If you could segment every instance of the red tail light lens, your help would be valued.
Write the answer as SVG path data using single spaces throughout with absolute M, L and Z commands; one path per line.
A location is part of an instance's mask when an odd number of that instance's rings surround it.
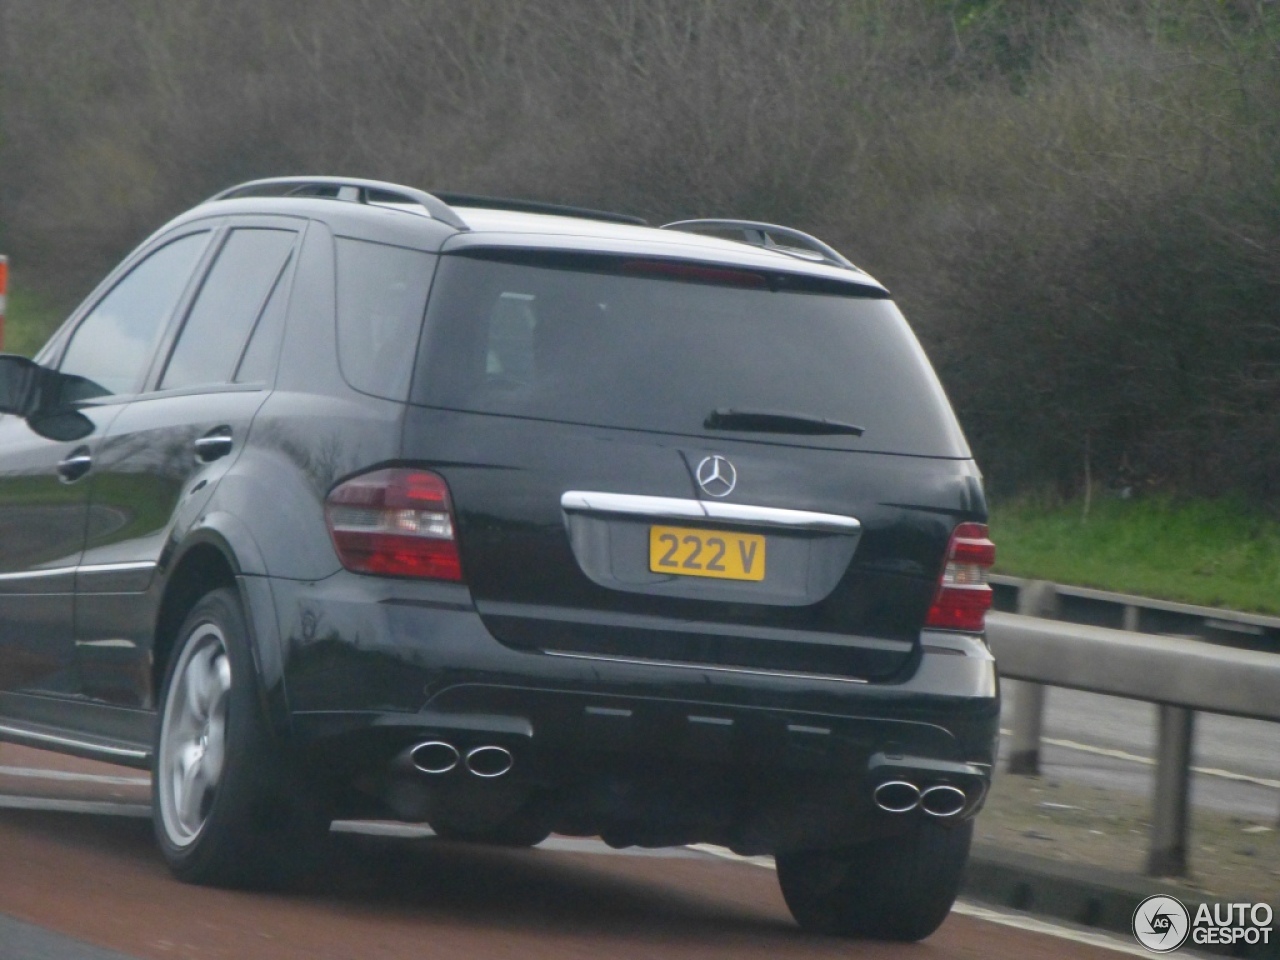
M 949 542 L 946 561 L 935 600 L 926 619 L 927 627 L 978 632 L 985 629 L 985 615 L 992 605 L 992 592 L 987 580 L 988 571 L 995 561 L 995 548 L 985 524 L 963 523 L 956 527 Z
M 460 582 L 463 578 L 449 493 L 445 480 L 432 472 L 403 469 L 382 469 L 348 480 L 332 490 L 326 501 L 326 521 L 342 565 L 353 572 Z

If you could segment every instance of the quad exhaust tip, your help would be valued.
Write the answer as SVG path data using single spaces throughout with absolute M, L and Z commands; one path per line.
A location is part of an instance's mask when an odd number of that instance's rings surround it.
M 877 807 L 889 813 L 907 813 L 918 807 L 927 814 L 935 817 L 946 818 L 957 816 L 965 809 L 968 799 L 966 793 L 960 788 L 946 784 L 937 784 L 921 790 L 918 786 L 908 781 L 893 780 L 878 784 L 873 793 L 873 799 Z
M 894 780 L 882 783 L 876 788 L 873 794 L 874 801 L 879 808 L 889 813 L 905 813 L 914 809 L 919 805 L 921 797 L 919 789 L 912 783 L 905 781 Z
M 470 749 L 465 756 L 465 765 L 469 772 L 478 777 L 485 778 L 494 778 L 502 776 L 512 769 L 514 762 L 512 754 L 505 748 L 495 745 L 487 745 Z
M 936 817 L 945 818 L 958 815 L 965 809 L 967 797 L 964 791 L 954 786 L 948 785 L 935 785 L 921 792 L 919 802 L 922 809 L 927 813 Z
M 491 744 L 474 747 L 464 753 L 451 743 L 439 740 L 429 740 L 414 745 L 399 755 L 394 765 L 402 769 L 410 767 L 420 772 L 432 775 L 442 775 L 450 772 L 461 766 L 472 775 L 484 779 L 500 778 L 514 767 L 514 757 L 507 748 Z
M 460 759 L 460 754 L 454 746 L 446 742 L 433 740 L 421 743 L 412 748 L 409 755 L 413 766 L 419 771 L 430 774 L 444 774 L 456 768 Z

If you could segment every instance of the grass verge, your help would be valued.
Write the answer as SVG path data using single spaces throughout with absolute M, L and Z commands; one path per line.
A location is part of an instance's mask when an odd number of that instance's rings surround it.
M 32 357 L 47 340 L 64 317 L 41 296 L 23 288 L 19 278 L 15 278 L 11 272 L 4 331 L 3 352 Z
M 1168 498 L 1110 499 L 1094 502 L 1087 516 L 1079 503 L 1054 503 L 1031 497 L 993 505 L 991 513 L 992 536 L 997 545 L 996 572 L 1190 603 L 1280 615 L 1280 520 L 1239 501 L 1181 501 Z
M 1052 777 L 1013 776 L 1002 772 L 997 775 L 985 807 L 976 822 L 975 842 L 1055 860 L 1140 876 L 1144 873 L 1151 831 L 1149 798 Z M 1153 892 L 1274 901 L 1280 894 L 1280 833 L 1275 822 L 1193 807 L 1188 853 L 1189 876 L 1151 881 Z

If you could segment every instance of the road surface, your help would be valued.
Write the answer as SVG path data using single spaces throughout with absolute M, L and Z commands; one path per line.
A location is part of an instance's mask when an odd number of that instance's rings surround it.
M 0 744 L 0 960 L 176 960 L 180 958 L 234 958 L 238 960 L 406 960 L 410 958 L 631 958 L 814 958 L 833 957 L 1016 960 L 1096 960 L 1142 954 L 1135 943 L 962 903 L 938 932 L 922 945 L 856 944 L 802 934 L 790 920 L 767 862 L 742 860 L 703 850 L 613 852 L 596 841 L 554 838 L 536 850 L 513 851 L 444 843 L 417 829 L 393 825 L 342 824 L 331 836 L 323 869 L 296 889 L 282 893 L 253 893 L 186 886 L 171 879 L 155 850 L 146 813 L 147 782 L 137 772 Z

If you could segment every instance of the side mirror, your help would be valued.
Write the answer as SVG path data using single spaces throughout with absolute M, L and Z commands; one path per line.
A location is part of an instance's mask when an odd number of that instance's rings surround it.
M 26 417 L 33 411 L 38 401 L 40 376 L 42 368 L 33 361 L 25 357 L 0 354 L 0 413 L 10 413 Z

